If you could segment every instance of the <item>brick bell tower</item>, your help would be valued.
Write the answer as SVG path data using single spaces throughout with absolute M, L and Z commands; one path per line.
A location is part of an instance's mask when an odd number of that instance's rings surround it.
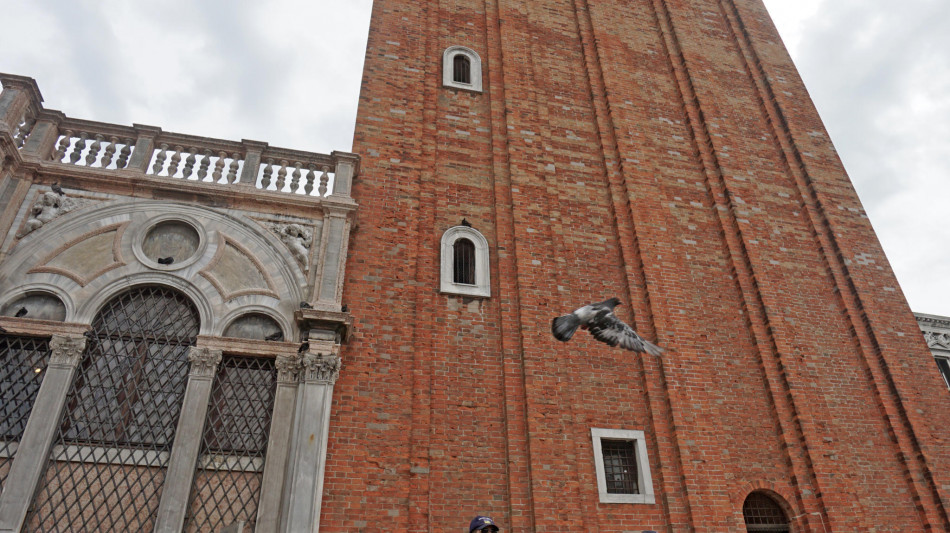
M 322 531 L 464 531 L 473 515 L 490 515 L 505 531 L 746 531 L 746 522 L 797 531 L 944 531 L 950 528 L 950 398 L 852 185 L 761 0 L 489 0 L 481 1 L 375 0 L 353 150 L 362 156 L 362 170 L 353 190 L 360 207 L 350 239 L 344 298 L 356 320 L 333 401 L 320 526 Z M 585 303 L 620 297 L 618 315 L 667 351 L 660 358 L 611 348 L 580 332 L 567 344 L 551 338 L 550 319 Z

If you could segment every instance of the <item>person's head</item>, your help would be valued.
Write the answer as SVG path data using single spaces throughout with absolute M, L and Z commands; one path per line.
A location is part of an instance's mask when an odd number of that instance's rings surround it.
M 492 532 L 496 532 L 500 530 L 495 523 L 490 517 L 484 516 L 475 516 L 470 523 L 469 533 L 477 531 Z

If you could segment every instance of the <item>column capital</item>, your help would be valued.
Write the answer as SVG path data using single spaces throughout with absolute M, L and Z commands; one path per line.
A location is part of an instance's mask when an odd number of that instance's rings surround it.
M 222 351 L 204 347 L 193 346 L 188 353 L 188 359 L 191 364 L 189 376 L 196 378 L 213 378 L 218 364 L 222 358 Z
M 319 383 L 334 384 L 338 378 L 341 366 L 341 360 L 338 355 L 331 353 L 319 353 L 307 352 L 300 357 L 300 380 L 304 383 Z
M 86 345 L 86 338 L 83 336 L 68 336 L 55 334 L 51 336 L 49 345 L 51 353 L 49 363 L 51 365 L 62 366 L 74 368 L 79 364 Z
M 299 354 L 290 355 L 284 354 L 278 354 L 275 359 L 275 365 L 277 372 L 277 382 L 285 384 L 296 384 L 298 380 L 298 375 L 300 370 L 301 358 Z

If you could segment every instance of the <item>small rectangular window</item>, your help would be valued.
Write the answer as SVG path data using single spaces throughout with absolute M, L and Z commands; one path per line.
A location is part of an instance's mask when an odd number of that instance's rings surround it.
M 602 503 L 630 503 L 651 504 L 655 502 L 649 464 L 647 456 L 644 432 L 637 430 L 619 430 L 592 428 L 591 430 L 599 496 Z

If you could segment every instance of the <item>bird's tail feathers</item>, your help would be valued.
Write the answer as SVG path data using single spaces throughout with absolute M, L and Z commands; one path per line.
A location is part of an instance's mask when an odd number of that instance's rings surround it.
M 659 356 L 664 353 L 664 350 L 658 346 L 644 339 L 643 342 L 644 346 L 644 350 L 649 354 L 655 356 Z
M 557 340 L 565 342 L 571 339 L 573 335 L 581 323 L 579 318 L 572 314 L 555 317 L 552 322 L 552 333 Z

